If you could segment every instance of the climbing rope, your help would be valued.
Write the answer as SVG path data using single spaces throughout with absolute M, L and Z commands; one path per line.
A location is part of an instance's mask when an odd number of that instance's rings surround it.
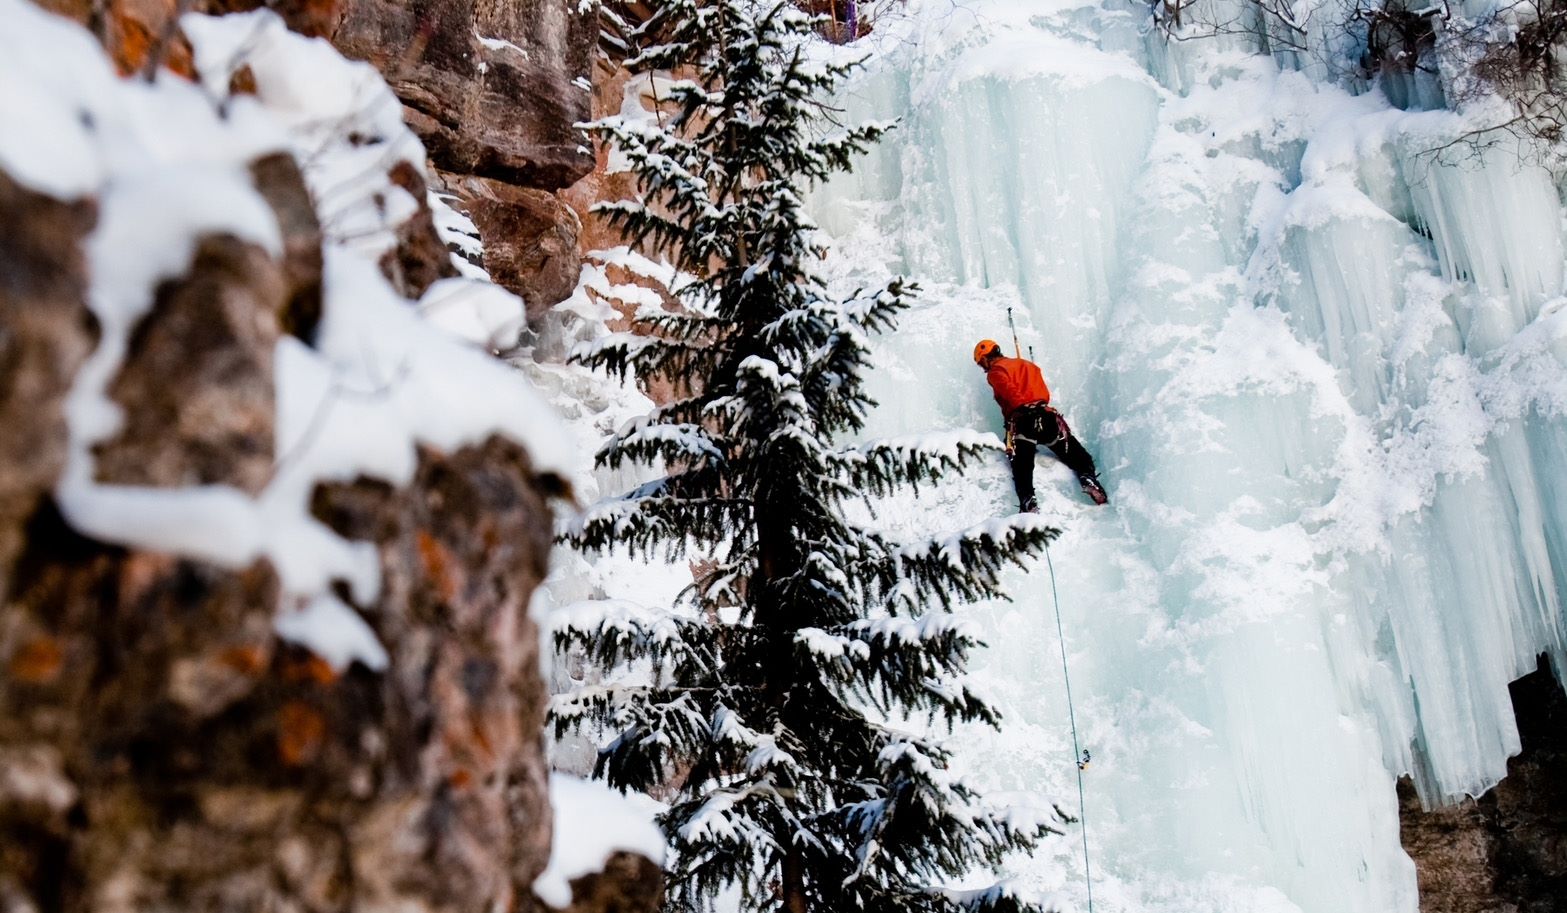
M 1081 748 L 1075 718 L 1059 599 L 1057 592 L 1056 577 L 1047 542 L 1044 549 L 1050 576 L 1052 599 L 1054 606 L 1061 652 L 1064 679 L 1073 743 L 1073 754 L 1077 775 L 1085 880 L 1087 887 L 1087 913 L 1092 913 L 1093 909 L 1091 869 L 1087 834 L 1088 828 L 1083 772 L 1090 760 L 1090 754 Z

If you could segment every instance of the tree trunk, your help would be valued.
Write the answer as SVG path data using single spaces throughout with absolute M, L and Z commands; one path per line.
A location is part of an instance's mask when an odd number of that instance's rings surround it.
M 808 913 L 809 909 L 805 886 L 805 867 L 803 854 L 797 845 L 791 844 L 783 859 L 782 872 L 782 891 L 785 910 L 789 913 Z

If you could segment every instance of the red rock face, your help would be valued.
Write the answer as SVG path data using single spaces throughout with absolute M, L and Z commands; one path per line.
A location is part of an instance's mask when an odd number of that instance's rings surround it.
M 590 81 L 598 16 L 564 0 L 526 0 L 510 3 L 464 0 L 411 3 L 401 0 L 345 0 L 344 14 L 332 40 L 346 55 L 374 63 L 404 103 L 407 120 L 426 146 L 443 187 L 473 219 L 485 246 L 484 266 L 497 283 L 525 300 L 531 320 L 572 293 L 579 273 L 578 220 L 554 193 L 585 176 L 595 165 L 590 143 L 574 125 L 592 116 Z
M 588 78 L 597 31 L 596 13 L 579 11 L 577 3 L 560 0 L 518 0 L 504 4 L 480 0 L 437 0 L 415 3 L 404 0 L 346 0 L 343 18 L 332 40 L 346 55 L 374 63 L 410 110 L 408 121 L 427 146 L 433 163 L 443 171 L 489 178 L 522 187 L 551 190 L 569 185 L 592 168 L 592 154 L 574 124 L 588 117 L 590 93 L 572 82 Z
M 1524 750 L 1508 762 L 1508 775 L 1483 797 L 1452 807 L 1423 811 L 1409 778 L 1399 780 L 1402 843 L 1416 865 L 1422 913 L 1554 913 L 1567 909 L 1567 700 L 1543 656 L 1540 669 L 1511 684 L 1510 688 Z
M 478 177 L 446 175 L 443 188 L 456 197 L 459 206 L 470 216 L 484 241 L 483 267 L 496 282 L 524 299 L 530 321 L 536 321 L 545 310 L 573 294 L 581 270 L 578 217 L 554 192 L 515 186 Z
M 635 178 L 628 172 L 608 173 L 608 151 L 600 146 L 595 150 L 596 156 L 592 171 L 561 193 L 562 198 L 573 208 L 582 224 L 581 238 L 582 250 L 587 251 L 610 248 L 626 243 L 619 232 L 608 225 L 607 221 L 592 212 L 592 208 L 596 203 L 636 198 Z M 632 75 L 625 69 L 602 61 L 594 68 L 592 114 L 594 119 L 619 113 L 624 103 L 627 84 Z

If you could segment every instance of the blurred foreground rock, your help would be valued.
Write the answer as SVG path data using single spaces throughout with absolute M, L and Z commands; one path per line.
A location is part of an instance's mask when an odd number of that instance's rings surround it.
M 177 27 L 177 14 L 188 11 L 217 14 L 267 7 L 280 15 L 293 31 L 330 40 L 346 56 L 374 64 L 404 103 L 406 120 L 426 146 L 432 165 L 447 177 L 445 189 L 478 226 L 487 248 L 484 264 L 498 283 L 527 301 L 531 318 L 572 293 L 579 265 L 577 216 L 554 195 L 586 176 L 596 165 L 591 145 L 575 125 L 593 116 L 592 80 L 598 28 L 596 6 L 572 0 L 524 0 L 500 5 L 454 0 L 40 0 L 45 7 L 80 22 L 98 36 L 123 74 L 145 74 L 161 66 L 189 78 L 193 73 L 191 49 Z M 416 297 L 436 279 L 455 274 L 425 207 L 400 236 L 399 257 L 382 265 L 399 290 Z M 421 176 L 404 173 L 393 178 L 422 203 L 426 189 Z
M 0 626 L 0 896 L 44 910 L 267 909 L 481 909 L 517 904 L 547 860 L 550 825 L 539 724 L 543 714 L 536 636 L 526 603 L 545 570 L 551 513 L 522 448 L 498 440 L 450 454 L 424 451 L 415 483 L 402 490 L 367 481 L 321 488 L 316 509 L 335 529 L 378 545 L 385 585 L 378 601 L 357 607 L 392 656 L 386 675 L 355 665 L 342 674 L 272 631 L 280 596 L 277 576 L 264 561 L 241 570 L 98 543 L 75 534 L 50 501 L 65 449 L 59 398 L 90 342 L 79 240 L 91 223 L 90 205 L 65 206 L 20 191 L 0 174 L 7 242 L 0 256 L 6 371 L 0 394 L 7 416 L 5 597 Z M 126 415 L 120 432 L 97 452 L 100 480 L 159 488 L 224 483 L 254 494 L 264 486 L 274 466 L 272 354 L 289 314 L 318 308 L 320 253 L 302 239 L 281 262 L 250 244 L 222 235 L 200 240 L 187 275 L 162 285 L 109 391 Z M 301 199 L 299 171 L 274 164 L 255 169 L 280 184 L 265 189 L 268 199 Z M 281 223 L 310 238 L 314 226 L 298 213 L 279 213 Z
M 75 373 L 95 345 L 97 333 L 94 319 L 86 306 L 86 265 L 80 244 L 95 223 L 96 209 L 91 203 L 65 204 L 25 189 L 0 170 L 0 334 L 0 426 L 6 430 L 0 437 L 0 598 L 4 597 L 5 569 L 11 567 L 24 541 L 24 528 L 64 467 L 68 440 L 62 404 Z
M 239 568 L 97 541 L 72 528 L 51 496 L 67 459 L 66 395 L 99 336 L 86 302 L 88 275 L 82 244 L 96 223 L 93 201 L 63 203 L 29 191 L 0 171 L 0 514 L 0 911 L 344 910 L 461 911 L 538 909 L 531 882 L 549 861 L 551 817 L 541 730 L 546 698 L 539 674 L 539 636 L 527 603 L 546 570 L 552 527 L 549 482 L 536 477 L 525 449 L 498 437 L 448 453 L 422 448 L 413 480 L 403 488 L 364 478 L 319 486 L 311 510 L 336 532 L 372 546 L 379 559 L 380 595 L 356 603 L 344 588 L 337 595 L 370 626 L 389 658 L 383 672 L 356 663 L 342 669 L 275 634 L 275 618 L 290 599 L 266 560 Z M 309 344 L 322 309 L 321 227 L 294 159 L 278 154 L 253 163 L 251 180 L 282 228 L 282 256 L 223 233 L 196 238 L 188 270 L 160 284 L 107 388 L 124 421 L 93 453 L 98 481 L 163 489 L 219 484 L 253 494 L 265 488 L 286 454 L 275 452 L 275 349 L 290 333 Z M 630 856 L 579 882 L 574 911 L 651 910 L 659 905 L 660 879 L 652 863 Z M 383 268 L 407 295 L 432 281 L 432 224 L 411 227 Z
M 643 913 L 660 909 L 662 904 L 662 873 L 657 865 L 642 856 L 618 851 L 608 859 L 601 873 L 585 876 L 572 881 L 573 903 L 565 909 L 566 913 Z

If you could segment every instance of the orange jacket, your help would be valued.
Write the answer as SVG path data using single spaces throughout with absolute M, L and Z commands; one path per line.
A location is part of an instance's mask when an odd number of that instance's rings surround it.
M 1021 358 L 1002 357 L 995 360 L 987 370 L 986 376 L 1005 420 L 1010 421 L 1014 412 L 1022 406 L 1037 402 L 1049 403 L 1050 392 L 1038 366 L 1032 362 Z

